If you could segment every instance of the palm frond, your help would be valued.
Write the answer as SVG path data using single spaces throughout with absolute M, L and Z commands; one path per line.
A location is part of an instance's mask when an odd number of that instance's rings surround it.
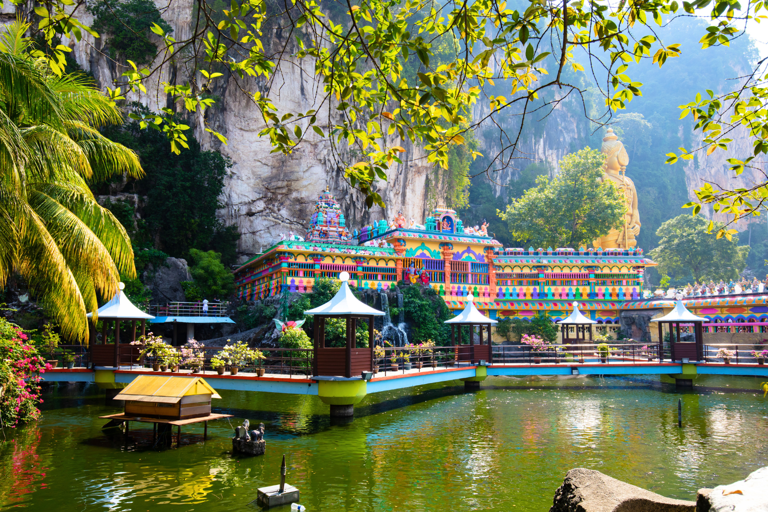
M 50 87 L 59 97 L 62 104 L 63 118 L 68 121 L 79 121 L 95 127 L 101 127 L 107 124 L 121 124 L 123 119 L 122 115 L 113 100 L 101 93 L 96 87 L 94 80 L 83 74 L 77 73 L 57 77 L 50 81 Z
M 29 161 L 27 168 L 27 176 L 30 182 L 42 182 L 58 180 L 74 179 L 77 174 L 87 178 L 91 177 L 92 172 L 88 158 L 80 146 L 66 134 L 46 125 L 35 125 L 21 130 L 24 140 L 30 148 Z
M 137 180 L 145 176 L 138 157 L 134 151 L 105 137 L 96 130 L 82 123 L 73 122 L 68 124 L 69 132 L 74 140 L 79 144 L 90 163 L 93 175 L 93 179 L 101 181 L 118 174 L 125 174 Z

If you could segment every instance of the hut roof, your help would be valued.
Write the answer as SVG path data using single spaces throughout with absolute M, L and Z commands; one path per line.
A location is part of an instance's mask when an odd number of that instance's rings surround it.
M 653 322 L 671 322 L 675 323 L 696 322 L 705 322 L 707 319 L 693 314 L 685 307 L 682 301 L 682 296 L 678 296 L 674 309 L 669 313 L 663 317 L 650 320 Z
M 132 320 L 150 320 L 156 318 L 142 311 L 132 304 L 123 291 L 125 286 L 121 281 L 117 294 L 108 302 L 98 309 L 98 319 L 116 319 L 121 320 L 125 319 Z M 91 318 L 92 313 L 88 313 L 86 317 Z
M 154 376 L 140 375 L 135 379 L 115 397 L 115 400 L 124 400 L 163 403 L 177 403 L 185 396 L 189 396 L 210 394 L 214 398 L 222 398 L 202 377 Z
M 334 297 L 328 302 L 316 308 L 305 311 L 305 315 L 340 316 L 345 316 L 349 315 L 358 316 L 384 316 L 385 313 L 370 307 L 357 299 L 353 294 L 348 284 L 349 276 L 348 272 L 342 272 L 339 276 L 341 283 L 341 287 Z
M 586 317 L 580 312 L 578 302 L 573 302 L 573 310 L 571 314 L 566 318 L 557 322 L 559 324 L 581 325 L 585 325 L 596 324 L 597 322 Z
M 489 318 L 484 315 L 478 310 L 474 304 L 474 298 L 471 294 L 467 296 L 467 301 L 464 310 L 456 316 L 446 321 L 445 324 L 470 324 L 474 325 L 479 324 L 490 324 L 492 325 L 498 323 L 497 321 Z

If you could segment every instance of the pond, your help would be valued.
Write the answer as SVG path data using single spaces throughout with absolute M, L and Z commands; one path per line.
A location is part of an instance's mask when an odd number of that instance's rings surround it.
M 752 379 L 699 378 L 696 391 L 678 392 L 655 381 L 578 377 L 566 379 L 490 378 L 478 392 L 465 392 L 460 382 L 369 396 L 356 409 L 355 421 L 342 425 L 331 424 L 326 407 L 315 397 L 222 391 L 223 400 L 215 401 L 215 411 L 234 414 L 233 427 L 244 419 L 267 424 L 267 455 L 250 459 L 231 455 L 231 428 L 227 419 L 210 424 L 208 441 L 202 441 L 202 427 L 191 426 L 182 431 L 185 443 L 180 449 L 154 450 L 143 444 L 126 446 L 118 429 L 103 431 L 100 416 L 118 411 L 104 405 L 104 393 L 92 385 L 74 384 L 53 386 L 44 392 L 44 415 L 39 426 L 4 430 L 8 441 L 0 444 L 0 510 L 12 507 L 62 511 L 259 510 L 252 504 L 258 487 L 278 483 L 281 455 L 287 455 L 289 483 L 299 488 L 308 511 L 424 511 L 447 510 L 546 511 L 568 468 L 587 467 L 674 498 L 694 499 L 697 488 L 736 481 L 768 462 L 768 400 L 756 391 L 759 381 Z M 132 423 L 131 435 L 146 443 L 151 439 L 151 429 Z M 683 429 L 677 426 L 677 398 L 683 401 Z

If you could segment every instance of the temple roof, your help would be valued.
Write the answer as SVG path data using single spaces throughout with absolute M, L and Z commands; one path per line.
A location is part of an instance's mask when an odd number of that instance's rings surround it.
M 119 288 L 118 293 L 108 302 L 98 309 L 97 315 L 99 319 L 116 319 L 120 320 L 124 319 L 133 320 L 150 320 L 156 318 L 144 312 L 137 308 L 127 297 L 123 292 L 125 285 L 121 282 L 118 286 Z M 88 313 L 86 317 L 91 318 L 92 313 Z
M 709 320 L 706 318 L 697 316 L 693 314 L 687 309 L 683 303 L 682 298 L 678 297 L 678 299 L 673 310 L 663 317 L 650 320 L 653 322 L 672 322 L 676 323 L 681 322 L 705 322 Z
M 348 284 L 349 276 L 348 272 L 341 272 L 339 278 L 341 281 L 341 287 L 334 297 L 328 302 L 316 308 L 305 311 L 305 315 L 338 316 L 384 316 L 385 313 L 370 307 L 357 299 L 352 292 Z
M 478 310 L 474 304 L 474 298 L 472 295 L 468 295 L 466 304 L 464 310 L 456 316 L 443 323 L 450 324 L 489 324 L 493 325 L 498 323 L 497 321 L 489 318 L 484 315 Z

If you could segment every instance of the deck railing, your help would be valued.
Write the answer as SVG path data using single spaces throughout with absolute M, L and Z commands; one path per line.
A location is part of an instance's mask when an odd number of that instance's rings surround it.
M 228 302 L 209 302 L 207 312 L 203 311 L 203 302 L 171 302 L 164 305 L 150 305 L 149 310 L 149 314 L 156 316 L 216 317 L 227 317 Z
M 528 345 L 497 345 L 493 347 L 493 364 L 541 364 L 618 362 L 635 364 L 659 361 L 658 344 L 634 343 L 606 343 L 608 351 L 599 352 L 597 343 L 589 343 L 585 344 L 554 344 L 544 351 L 533 351 Z

